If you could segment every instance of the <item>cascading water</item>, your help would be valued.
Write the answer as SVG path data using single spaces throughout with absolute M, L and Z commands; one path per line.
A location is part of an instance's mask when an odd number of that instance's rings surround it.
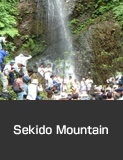
M 65 0 L 48 0 L 48 33 L 49 45 L 52 45 L 52 47 L 55 43 L 57 45 L 57 49 L 53 49 L 50 51 L 55 53 L 53 54 L 61 54 L 61 60 L 64 56 L 64 53 L 67 52 L 69 52 L 69 55 L 67 56 L 65 56 L 66 65 L 69 66 L 69 70 L 68 71 L 66 68 L 65 73 L 68 77 L 70 73 L 74 79 L 75 77 L 73 64 L 73 60 L 72 55 L 74 52 L 71 37 L 69 29 L 67 23 L 68 20 L 67 19 L 66 10 L 68 13 L 68 8 L 66 8 L 67 3 L 66 2 Z M 68 60 L 70 61 L 70 64 L 67 64 Z M 71 0 L 72 4 L 73 2 L 73 0 Z M 70 2 L 70 0 L 68 1 Z

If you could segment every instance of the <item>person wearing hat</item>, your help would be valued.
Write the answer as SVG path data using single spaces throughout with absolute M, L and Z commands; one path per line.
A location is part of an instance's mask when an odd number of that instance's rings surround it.
M 24 54 L 23 58 L 22 59 L 22 63 L 26 68 L 28 60 L 32 58 L 32 56 L 27 54 Z
M 23 94 L 24 98 L 28 97 L 27 96 L 28 88 L 28 83 L 32 82 L 31 81 L 31 77 L 32 79 L 33 73 L 34 71 L 32 69 L 28 69 L 28 75 L 24 75 L 23 80 L 24 93 Z
M 43 90 L 42 86 L 38 86 L 38 79 L 33 79 L 31 83 L 31 84 L 28 85 L 28 94 L 26 100 L 36 100 L 38 93 L 39 92 L 43 92 Z
M 3 62 L 6 55 L 7 56 L 9 54 L 8 51 L 7 51 L 4 49 L 0 49 L 0 73 L 3 71 L 4 67 L 5 66 Z
M 8 77 L 10 74 L 10 81 L 12 86 L 14 82 L 14 75 L 13 71 L 14 73 L 14 68 L 11 67 L 14 65 L 14 61 L 12 61 L 8 64 L 6 64 L 4 68 L 2 73 L 1 74 L 1 79 L 3 87 L 3 90 L 1 91 L 5 92 L 9 92 L 7 91 L 8 81 Z
M 24 54 L 23 58 L 22 58 L 21 62 L 22 66 L 23 64 L 22 73 L 24 73 L 24 75 L 27 75 L 28 74 L 27 70 L 27 66 L 28 60 L 32 58 L 32 56 L 30 55 Z

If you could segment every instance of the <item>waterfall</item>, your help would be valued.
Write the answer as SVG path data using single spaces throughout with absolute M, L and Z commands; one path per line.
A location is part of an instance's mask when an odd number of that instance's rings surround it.
M 49 45 L 52 45 L 57 44 L 56 51 L 54 48 L 52 51 L 55 55 L 60 54 L 58 55 L 62 54 L 61 58 L 62 57 L 64 57 L 64 51 L 65 52 L 69 52 L 68 56 L 65 56 L 66 58 L 65 57 L 66 64 L 68 61 L 68 60 L 72 63 L 66 65 L 68 65 L 70 67 L 68 71 L 66 68 L 65 73 L 65 74 L 69 76 L 70 73 L 74 79 L 75 77 L 73 64 L 73 60 L 72 55 L 74 52 L 71 37 L 70 32 L 68 26 L 68 21 L 66 13 L 68 12 L 68 7 L 66 7 L 67 4 L 65 0 L 48 0 L 48 16 L 47 20 L 48 26 L 48 33 Z M 69 3 L 72 1 L 73 4 L 73 0 L 70 0 L 69 1 Z

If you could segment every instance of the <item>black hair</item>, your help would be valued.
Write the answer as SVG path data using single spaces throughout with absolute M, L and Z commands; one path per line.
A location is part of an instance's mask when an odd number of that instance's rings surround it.
M 107 95 L 103 94 L 102 93 L 102 98 L 105 99 L 107 99 Z
M 78 93 L 76 93 L 72 95 L 73 100 L 74 99 L 77 99 L 79 97 Z
M 24 75 L 24 73 L 19 73 L 19 78 L 23 77 Z
M 96 95 L 95 98 L 97 100 L 102 100 L 103 99 L 101 95 Z
M 108 98 L 112 98 L 112 93 L 108 92 L 107 95 Z
M 50 78 L 54 77 L 55 76 L 51 75 Z
M 33 69 L 28 69 L 29 74 L 31 72 L 33 72 Z

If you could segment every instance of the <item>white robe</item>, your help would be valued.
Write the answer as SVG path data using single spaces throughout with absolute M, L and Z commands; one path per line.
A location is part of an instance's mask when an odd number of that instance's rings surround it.
M 45 70 L 45 79 L 48 80 L 49 80 L 52 73 L 52 69 L 50 68 L 45 68 L 44 72 Z
M 28 87 L 28 92 L 27 99 L 30 100 L 36 100 L 37 96 L 37 94 L 39 91 L 43 91 L 44 90 L 40 87 L 34 84 L 29 84 Z
M 38 70 L 38 72 L 43 78 L 44 74 L 44 68 L 39 67 Z
M 87 89 L 87 87 L 86 82 L 81 81 L 81 91 L 86 91 Z
M 87 79 L 86 82 L 88 91 L 89 90 L 90 90 L 93 83 L 93 80 L 89 79 L 91 80 Z
M 78 93 L 80 88 L 80 85 L 78 81 L 76 82 L 77 83 L 73 82 L 73 88 L 76 89 L 77 94 Z

